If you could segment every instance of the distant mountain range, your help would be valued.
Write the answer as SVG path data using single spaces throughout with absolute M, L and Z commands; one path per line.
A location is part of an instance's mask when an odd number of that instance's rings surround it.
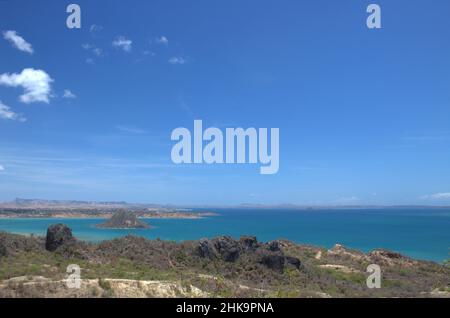
M 33 199 L 27 199 L 17 198 L 13 201 L 18 205 L 27 205 L 25 206 L 34 205 L 108 205 L 115 206 L 128 205 L 128 203 L 124 201 L 108 201 L 110 202 L 104 201 L 105 202 L 99 201 L 87 201 L 65 200 L 55 200 Z
M 244 203 L 237 205 L 185 205 L 163 204 L 135 203 L 129 203 L 125 201 L 89 201 L 67 200 L 26 199 L 22 198 L 18 198 L 9 202 L 0 202 L 0 208 L 17 209 L 25 208 L 28 209 L 62 209 L 60 208 L 69 209 L 77 208 L 86 209 L 116 209 L 120 208 L 137 209 L 179 210 L 177 211 L 202 208 L 255 209 L 295 209 L 304 210 L 327 209 L 369 209 L 392 208 L 398 209 L 409 208 L 450 208 L 450 206 L 416 205 L 307 205 L 285 204 L 277 204 L 271 205 L 248 203 Z
M 160 209 L 164 207 L 152 204 L 131 204 L 124 201 L 88 201 L 66 200 L 56 200 L 34 199 L 29 199 L 17 198 L 13 201 L 0 203 L 0 208 L 19 209 L 91 209 L 113 209 L 124 208 L 133 209 L 156 208 Z

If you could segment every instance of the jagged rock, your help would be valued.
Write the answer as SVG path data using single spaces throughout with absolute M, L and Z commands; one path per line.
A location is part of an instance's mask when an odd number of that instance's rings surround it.
M 298 258 L 287 256 L 285 256 L 281 249 L 278 241 L 274 241 L 267 244 L 259 244 L 255 236 L 242 236 L 238 242 L 231 237 L 225 236 L 223 237 L 219 237 L 212 240 L 204 239 L 199 240 L 194 250 L 199 257 L 212 259 L 219 258 L 227 262 L 236 262 L 242 254 L 246 256 L 246 257 L 254 262 L 261 264 L 268 268 L 279 272 L 283 272 L 285 265 L 290 265 L 299 270 L 302 266 L 301 262 Z
M 285 259 L 286 263 L 293 266 L 298 269 L 300 269 L 302 266 L 301 261 L 297 258 L 289 256 L 286 256 Z
M 235 262 L 243 255 L 254 262 L 258 263 L 272 270 L 282 273 L 286 264 L 299 269 L 302 267 L 302 263 L 298 258 L 287 256 L 285 256 L 280 247 L 279 242 L 275 241 L 265 244 L 259 244 L 255 236 L 242 236 L 239 241 L 237 241 L 230 237 L 226 236 L 224 237 L 219 237 L 212 240 L 204 239 L 199 240 L 194 250 L 199 257 L 212 259 L 219 258 L 227 262 Z
M 239 246 L 237 242 L 238 241 L 236 241 L 230 237 L 226 236 L 222 237 L 219 237 L 212 240 L 212 242 L 215 248 L 220 255 L 223 260 L 227 262 L 234 262 L 239 258 L 240 252 Z
M 248 249 L 253 250 L 251 249 L 256 249 L 259 245 L 255 236 L 242 236 L 240 239 L 240 245 L 241 245 L 243 249 Z
M 417 261 L 410 258 L 399 253 L 387 250 L 378 249 L 373 251 L 368 254 L 368 258 L 373 262 L 379 264 L 384 264 L 390 266 L 397 264 L 401 264 L 401 266 L 406 267 L 415 266 L 417 263 Z
M 197 253 L 200 257 L 212 259 L 216 257 L 216 252 L 213 245 L 210 240 L 206 239 L 202 239 L 200 240 L 199 240 L 197 248 Z
M 272 241 L 268 243 L 268 249 L 271 251 L 276 252 L 281 251 L 280 243 L 277 241 Z
M 399 253 L 387 250 L 375 250 L 370 253 L 369 252 L 369 256 L 376 257 L 380 257 L 392 259 L 400 259 L 405 257 L 403 256 Z
M 240 248 L 239 243 L 230 237 L 224 236 L 226 237 L 219 237 L 212 240 L 205 239 L 201 239 L 196 247 L 196 251 L 199 256 L 203 258 L 207 258 L 211 259 L 216 258 L 220 258 L 227 262 L 235 262 L 239 258 L 240 254 Z
M 48 228 L 46 238 L 46 242 L 45 246 L 48 251 L 54 251 L 59 247 L 69 242 L 73 242 L 75 239 L 73 238 L 71 229 L 66 226 L 67 225 L 61 224 L 54 224 L 56 225 L 52 225 Z
M 122 210 L 117 212 L 107 221 L 101 224 L 97 225 L 97 227 L 102 228 L 119 228 L 123 229 L 140 228 L 149 228 L 148 224 L 137 219 L 137 216 L 132 212 Z
M 283 272 L 285 263 L 285 256 L 280 253 L 271 253 L 267 251 L 261 251 L 260 254 L 260 258 L 259 262 L 265 266 L 271 269 L 279 272 Z

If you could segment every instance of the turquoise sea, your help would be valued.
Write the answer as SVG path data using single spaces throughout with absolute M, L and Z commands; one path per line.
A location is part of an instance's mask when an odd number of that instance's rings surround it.
M 176 241 L 197 239 L 222 235 L 230 235 L 237 238 L 242 235 L 254 235 L 262 242 L 277 239 L 287 239 L 300 243 L 312 244 L 329 248 L 337 243 L 366 252 L 376 248 L 384 248 L 400 252 L 411 257 L 441 262 L 450 258 L 450 209 L 424 208 L 402 208 L 387 209 L 315 209 L 311 210 L 255 209 L 213 209 L 220 215 L 199 219 L 143 219 L 152 225 L 151 229 L 135 230 L 99 229 L 94 226 L 104 220 L 98 219 L 0 219 L 0 230 L 14 233 L 44 235 L 48 226 L 55 223 L 66 223 L 78 239 L 89 241 L 99 241 L 133 234 L 153 239 L 157 238 Z

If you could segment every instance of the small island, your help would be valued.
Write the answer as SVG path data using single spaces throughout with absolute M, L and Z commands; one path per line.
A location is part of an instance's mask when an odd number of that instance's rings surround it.
M 135 213 L 123 210 L 122 210 L 113 214 L 111 218 L 107 221 L 103 223 L 97 225 L 98 228 L 124 229 L 140 229 L 149 228 L 150 226 L 146 223 L 139 220 L 138 219 Z

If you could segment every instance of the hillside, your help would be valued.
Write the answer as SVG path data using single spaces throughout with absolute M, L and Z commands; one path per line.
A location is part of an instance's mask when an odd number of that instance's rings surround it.
M 0 232 L 0 297 L 450 297 L 450 267 L 431 262 L 415 260 L 387 250 L 376 250 L 367 254 L 337 245 L 330 250 L 281 240 L 265 243 L 259 242 L 253 237 L 245 236 L 238 240 L 228 237 L 223 237 L 178 243 L 131 236 L 95 244 L 81 242 L 72 237 L 71 231 L 60 225 L 52 227 L 48 238 L 28 237 Z M 368 289 L 366 285 L 366 267 L 374 262 L 382 268 L 382 289 Z M 68 289 L 65 284 L 66 271 L 68 264 L 78 264 L 81 268 L 81 289 Z M 51 251 L 45 248 L 51 246 Z

